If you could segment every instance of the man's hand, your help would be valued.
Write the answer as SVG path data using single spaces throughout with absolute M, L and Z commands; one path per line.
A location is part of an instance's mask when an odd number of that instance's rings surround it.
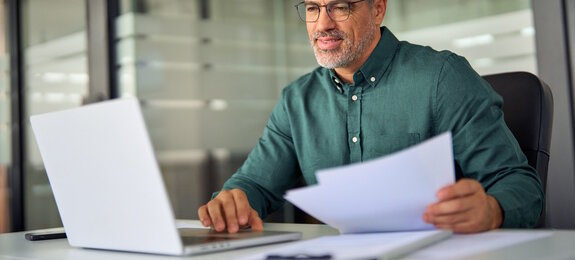
M 251 225 L 251 229 L 260 231 L 263 230 L 263 223 L 258 214 L 250 205 L 245 192 L 239 189 L 234 189 L 230 190 L 223 190 L 213 199 L 198 209 L 198 215 L 202 224 L 207 227 L 209 226 L 218 232 L 221 232 L 226 230 L 230 233 L 235 233 L 241 228 L 245 228 Z
M 450 229 L 457 233 L 472 233 L 485 231 L 498 228 L 502 225 L 502 214 L 500 206 L 496 199 L 490 195 L 487 195 L 479 182 L 471 179 L 462 179 L 456 183 L 443 188 L 438 191 L 437 196 L 439 201 L 428 206 L 423 216 L 424 221 L 431 224 L 440 229 Z

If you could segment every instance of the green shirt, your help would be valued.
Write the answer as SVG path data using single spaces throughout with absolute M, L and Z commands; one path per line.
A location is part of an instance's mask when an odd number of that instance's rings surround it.
M 463 177 L 477 179 L 488 193 L 496 198 L 500 204 L 504 214 L 503 227 L 534 227 L 543 208 L 544 198 L 539 179 L 534 169 L 530 167 L 516 140 L 505 124 L 501 108 L 502 99 L 470 66 L 465 59 L 448 51 L 438 52 L 430 48 L 399 41 L 387 28 L 382 28 L 382 38 L 366 62 L 354 75 L 354 85 L 343 84 L 332 70 L 320 67 L 301 77 L 284 88 L 280 99 L 273 111 L 259 141 L 243 165 L 224 185 L 223 189 L 239 188 L 245 191 L 252 207 L 263 217 L 282 206 L 284 202 L 283 196 L 286 190 L 293 187 L 302 176 L 308 185 L 317 184 L 315 172 L 320 169 L 360 162 L 386 155 L 415 144 L 446 131 L 452 131 L 453 149 L 458 179 Z M 404 192 L 411 192 L 408 186 Z

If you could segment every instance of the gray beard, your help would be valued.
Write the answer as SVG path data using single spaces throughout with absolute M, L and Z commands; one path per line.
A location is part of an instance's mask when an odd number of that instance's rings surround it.
M 346 34 L 342 43 L 341 47 L 335 50 L 322 50 L 317 47 L 312 45 L 317 62 L 321 66 L 325 68 L 330 69 L 346 67 L 350 65 L 355 61 L 360 58 L 366 49 L 375 38 L 375 32 L 378 31 L 373 28 L 369 28 L 367 35 L 361 38 L 356 47 L 354 48 L 353 44 Z

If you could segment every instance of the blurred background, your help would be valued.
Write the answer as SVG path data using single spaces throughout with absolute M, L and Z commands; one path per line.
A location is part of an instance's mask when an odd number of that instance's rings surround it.
M 307 35 L 304 23 L 300 22 L 294 7 L 299 1 L 288 0 L 0 0 L 0 232 L 17 231 L 62 226 L 39 153 L 28 123 L 29 115 L 80 106 L 84 103 L 119 97 L 137 97 L 142 101 L 145 118 L 177 218 L 197 218 L 196 211 L 243 162 L 261 134 L 268 117 L 284 86 L 317 66 Z M 384 25 L 390 28 L 399 39 L 430 46 L 438 50 L 449 49 L 465 57 L 481 75 L 512 71 L 528 71 L 541 76 L 551 69 L 539 71 L 555 61 L 539 62 L 537 52 L 536 23 L 551 26 L 547 15 L 536 21 L 539 4 L 532 0 L 389 0 Z M 568 144 L 566 153 L 555 149 L 561 145 L 562 137 L 554 131 L 549 182 L 558 188 L 550 193 L 548 199 L 573 202 L 572 144 Z M 570 206 L 547 218 L 550 227 L 575 227 L 572 219 L 575 203 Z M 282 210 L 269 217 L 266 221 L 304 222 L 308 220 L 289 204 Z M 570 105 L 570 101 L 556 100 L 562 93 L 570 93 L 571 85 L 557 86 L 548 81 L 554 91 L 556 103 Z M 572 108 L 565 108 L 565 120 L 555 117 L 567 128 L 566 139 L 571 140 L 572 130 L 570 115 Z M 563 154 L 569 158 L 559 161 L 557 154 Z M 541 43 L 551 48 L 555 43 Z M 556 107 L 556 115 L 564 115 Z

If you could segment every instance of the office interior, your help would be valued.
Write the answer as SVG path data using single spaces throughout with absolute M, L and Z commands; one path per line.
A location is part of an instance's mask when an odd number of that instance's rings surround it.
M 144 115 L 176 217 L 183 219 L 197 219 L 196 212 L 241 164 L 261 134 L 268 117 L 284 86 L 317 66 L 307 35 L 304 23 L 300 22 L 294 7 L 299 0 L 0 0 L 0 233 L 62 226 L 61 221 L 28 120 L 30 115 L 80 106 L 84 104 L 113 98 L 136 97 L 142 101 Z M 448 49 L 466 57 L 480 75 L 514 71 L 526 71 L 537 75 L 551 87 L 554 96 L 555 110 L 546 198 L 547 214 L 545 228 L 575 229 L 573 89 L 575 40 L 575 0 L 388 0 L 388 10 L 383 24 L 391 29 L 399 39 L 430 46 L 437 50 Z M 266 220 L 277 222 L 313 222 L 288 203 L 283 209 Z

